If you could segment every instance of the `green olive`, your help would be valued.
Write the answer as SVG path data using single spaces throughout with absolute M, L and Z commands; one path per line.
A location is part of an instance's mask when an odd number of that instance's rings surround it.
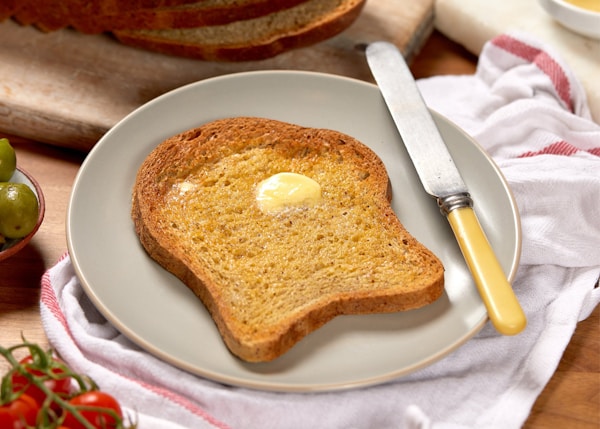
M 5 138 L 0 138 L 0 182 L 6 182 L 10 180 L 15 171 L 16 167 L 16 154 L 14 148 L 10 145 L 9 140 Z
M 39 207 L 37 197 L 30 187 L 25 184 L 17 183 L 3 183 L 0 187 L 0 234 L 11 239 L 22 238 L 29 234 L 36 226 L 39 213 Z

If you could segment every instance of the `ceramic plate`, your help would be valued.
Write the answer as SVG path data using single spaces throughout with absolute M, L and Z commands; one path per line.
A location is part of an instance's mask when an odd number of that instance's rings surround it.
M 96 145 L 84 162 L 76 179 L 68 210 L 67 229 L 68 244 L 74 267 L 86 293 L 107 319 L 139 346 L 177 367 L 225 384 L 275 391 L 318 391 L 344 389 L 389 381 L 430 364 L 451 352 L 477 333 L 487 320 L 487 315 L 445 218 L 440 215 L 435 201 L 424 192 L 376 86 L 356 80 L 311 72 L 267 71 L 234 74 L 197 82 L 170 92 L 137 109 L 108 132 Z M 438 301 L 422 309 L 394 314 L 339 317 L 305 338 L 283 356 L 270 363 L 250 364 L 233 357 L 227 350 L 203 304 L 181 283 L 149 258 L 139 243 L 130 218 L 131 191 L 137 169 L 151 150 L 167 137 L 215 119 L 242 115 L 267 117 L 306 126 L 330 128 L 349 134 L 371 147 L 384 161 L 394 188 L 393 208 L 407 229 L 419 240 L 435 252 L 446 267 L 446 291 Z M 434 117 L 474 197 L 475 208 L 506 273 L 512 279 L 517 267 L 520 250 L 520 228 L 517 210 L 508 186 L 497 167 L 479 146 L 448 120 L 434 113 Z

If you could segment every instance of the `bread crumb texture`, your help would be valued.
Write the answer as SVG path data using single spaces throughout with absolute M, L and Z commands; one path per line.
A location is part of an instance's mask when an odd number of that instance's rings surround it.
M 281 347 L 280 354 L 307 333 L 339 314 L 387 312 L 416 308 L 431 302 L 441 294 L 443 285 L 443 268 L 439 260 L 404 229 L 390 207 L 388 178 L 383 163 L 371 150 L 351 137 L 334 131 L 309 128 L 258 118 L 232 118 L 214 122 L 167 140 L 150 155 L 140 170 L 134 196 L 134 218 L 138 231 L 145 229 L 152 238 L 147 249 L 160 263 L 165 262 L 163 252 L 156 253 L 156 246 L 167 249 L 166 269 L 178 260 L 186 269 L 171 269 L 201 297 L 226 335 L 235 334 L 237 347 L 254 348 L 253 354 L 261 354 L 260 348 L 289 336 L 287 345 Z M 256 186 L 263 180 L 279 172 L 294 172 L 311 178 L 320 184 L 323 196 L 313 207 L 293 207 L 274 214 L 263 213 L 256 202 Z M 190 277 L 198 278 L 199 282 L 189 281 Z M 250 357 L 246 360 L 265 360 Z

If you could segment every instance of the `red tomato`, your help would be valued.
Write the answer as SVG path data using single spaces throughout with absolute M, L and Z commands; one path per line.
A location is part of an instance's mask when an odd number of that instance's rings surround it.
M 14 373 L 12 376 L 13 391 L 19 391 L 23 389 L 25 394 L 33 398 L 38 404 L 41 407 L 47 395 L 38 387 L 34 385 L 30 385 L 29 382 L 25 376 L 19 373 Z M 62 397 L 66 398 L 70 392 L 71 380 L 68 376 L 63 378 L 49 379 L 44 382 L 45 386 Z M 33 360 L 30 355 L 19 362 L 25 366 L 30 374 L 37 376 L 41 376 L 45 373 L 40 369 L 36 369 L 33 365 Z M 53 368 L 49 370 L 53 374 L 60 376 L 64 371 L 60 368 Z
M 119 404 L 115 398 L 105 392 L 97 391 L 90 391 L 74 397 L 68 402 L 72 405 L 84 407 L 97 407 L 97 409 L 91 410 L 80 409 L 80 414 L 96 428 L 108 429 L 117 427 L 117 423 L 122 419 L 122 412 Z M 72 414 L 67 412 L 63 421 L 63 425 L 71 429 L 83 429 L 85 428 Z M 108 411 L 113 410 L 119 419 L 115 419 Z
M 15 400 L 7 404 L 0 407 L 0 428 L 5 429 L 23 429 L 27 427 L 34 427 L 36 423 L 36 418 L 39 410 L 39 406 L 34 399 L 26 395 L 22 395 Z

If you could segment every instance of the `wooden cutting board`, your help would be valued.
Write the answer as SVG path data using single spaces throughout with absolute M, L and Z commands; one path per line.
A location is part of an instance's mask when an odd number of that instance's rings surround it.
M 88 151 L 108 129 L 140 105 L 176 87 L 214 76 L 245 71 L 275 69 L 290 69 L 324 72 L 372 81 L 364 56 L 355 46 L 377 40 L 387 40 L 396 44 L 409 58 L 417 52 L 432 31 L 434 0 L 419 1 L 407 0 L 368 0 L 358 20 L 343 33 L 329 40 L 314 46 L 289 52 L 268 60 L 242 63 L 215 63 L 163 55 L 122 45 L 109 35 L 84 35 L 68 29 L 46 34 L 29 27 L 22 27 L 10 20 L 0 24 L 0 131 L 25 137 L 50 144 Z M 198 108 L 210 107 L 210 100 L 199 100 Z
M 494 0 L 490 1 L 470 0 L 436 0 L 435 15 L 435 27 L 449 38 L 463 45 L 478 56 L 485 42 L 500 34 L 510 31 L 522 31 L 548 44 L 554 51 L 558 53 L 577 77 L 586 91 L 589 106 L 595 122 L 600 123 L 600 40 L 583 37 L 563 27 L 545 12 L 537 0 Z

